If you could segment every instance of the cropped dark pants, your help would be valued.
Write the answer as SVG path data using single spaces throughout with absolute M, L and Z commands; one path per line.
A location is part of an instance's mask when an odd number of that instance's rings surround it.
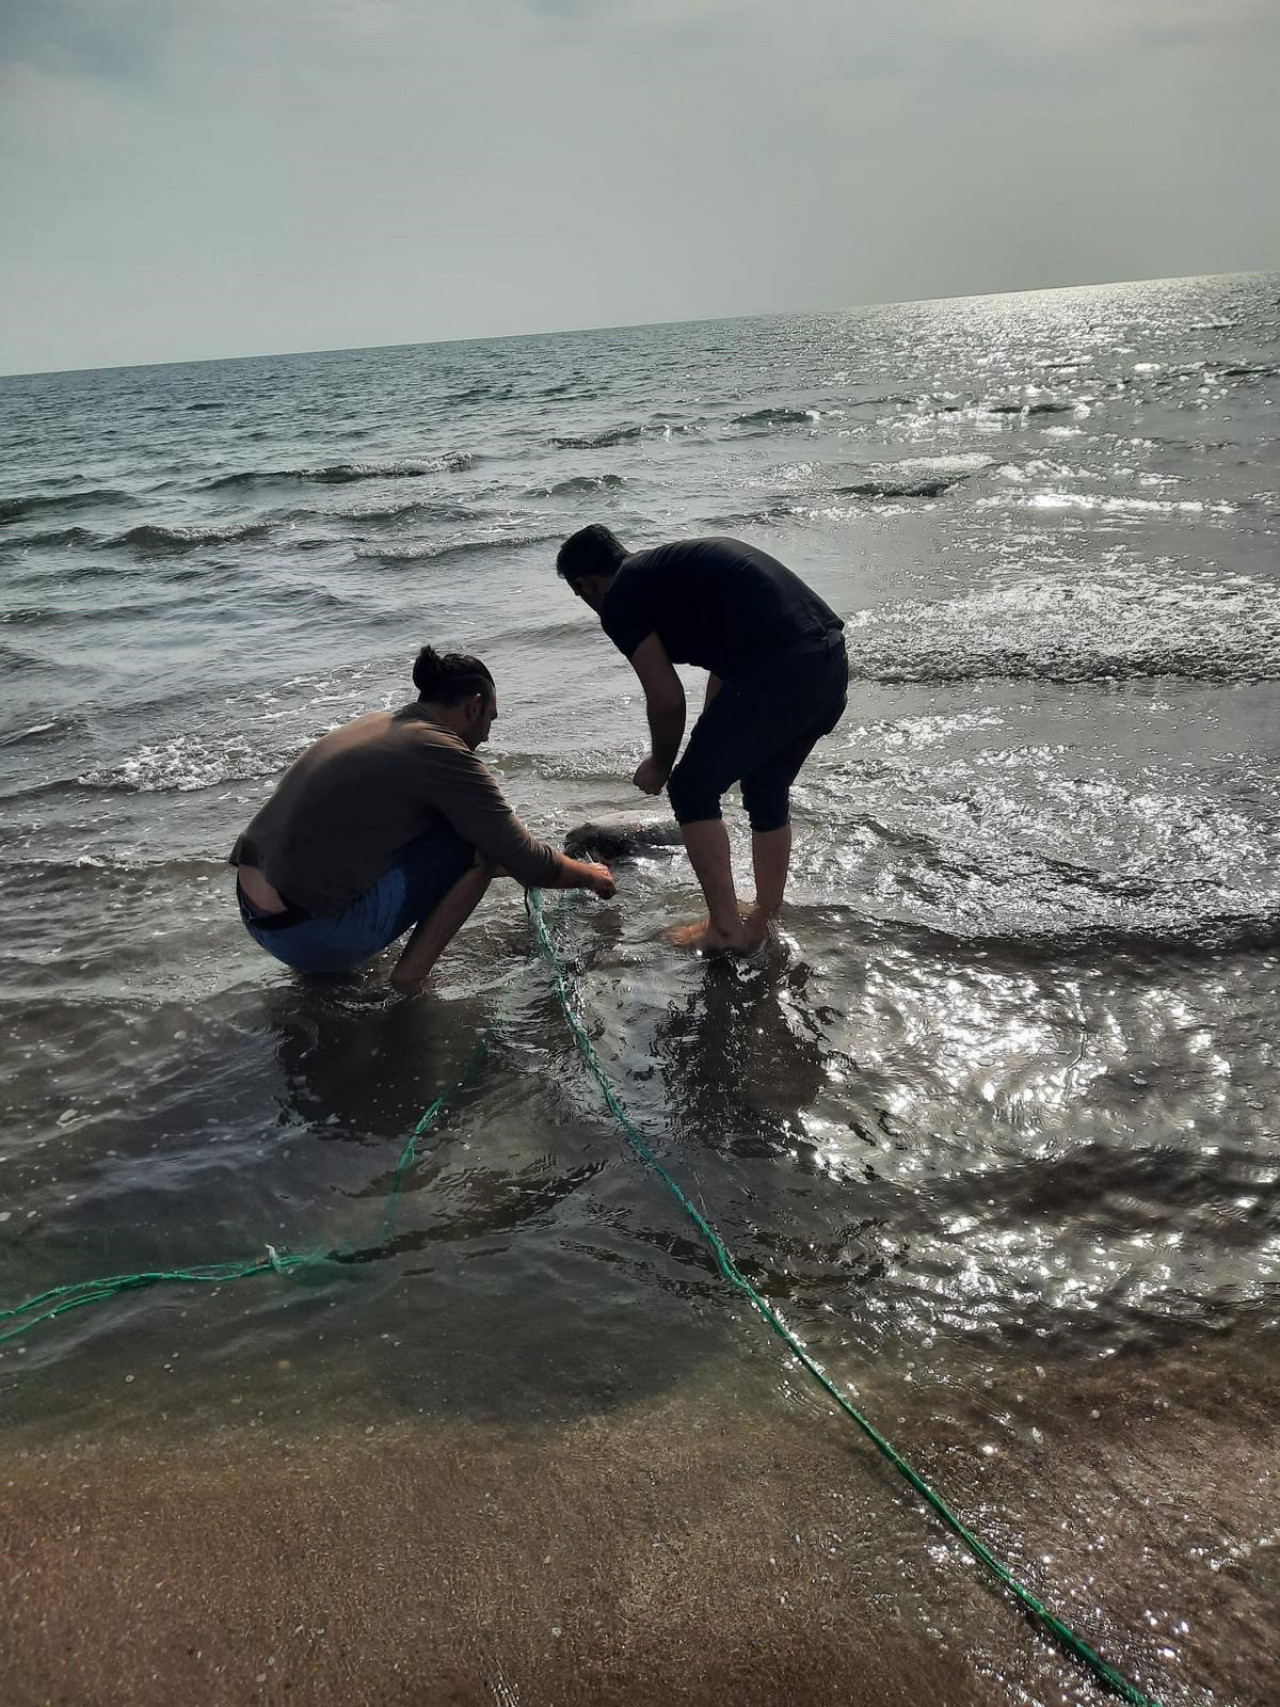
M 684 753 L 669 779 L 668 795 L 679 824 L 721 818 L 720 797 L 735 782 L 741 781 L 743 800 L 753 832 L 766 833 L 789 823 L 789 788 L 816 742 L 835 727 L 847 704 L 848 658 L 842 631 L 836 630 L 801 641 L 742 676 L 728 679 L 696 722 Z

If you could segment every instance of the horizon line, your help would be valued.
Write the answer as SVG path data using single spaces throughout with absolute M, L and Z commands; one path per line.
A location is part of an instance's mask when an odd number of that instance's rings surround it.
M 328 345 L 210 356 L 170 358 L 146 361 L 93 363 L 88 366 L 7 370 L 0 372 L 0 381 L 168 367 L 297 358 L 302 356 L 333 355 L 581 335 L 595 332 L 624 331 L 798 316 L 851 314 L 875 309 L 980 301 L 996 297 L 1041 295 L 1068 291 L 1113 289 L 1129 285 L 1190 282 L 1215 279 L 1280 277 L 1280 269 L 1249 268 L 1218 273 L 1195 273 L 1136 278 L 1093 280 L 1081 283 L 1016 288 L 942 296 L 889 299 L 851 304 L 837 308 L 801 308 L 642 321 L 605 322 L 586 326 L 545 328 L 534 331 L 463 335 L 350 345 Z

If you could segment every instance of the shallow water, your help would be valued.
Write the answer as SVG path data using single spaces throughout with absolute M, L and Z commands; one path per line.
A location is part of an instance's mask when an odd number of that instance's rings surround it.
M 324 1439 L 359 1481 L 347 1442 L 399 1422 L 427 1454 L 503 1432 L 513 1488 L 588 1425 L 623 1452 L 643 1417 L 690 1432 L 673 1471 L 733 1500 L 733 1458 L 708 1443 L 739 1427 L 744 1463 L 786 1457 L 767 1511 L 813 1510 L 812 1467 L 795 1468 L 797 1427 L 811 1426 L 828 1473 L 882 1521 L 839 1530 L 843 1592 L 861 1607 L 914 1608 L 923 1572 L 950 1620 L 937 1640 L 983 1701 L 1095 1698 L 1005 1610 L 853 1440 L 711 1269 L 677 1208 L 628 1156 L 565 1030 L 516 895 L 491 895 L 425 1001 L 388 1002 L 374 976 L 325 985 L 292 980 L 245 939 L 230 905 L 225 850 L 300 744 L 365 707 L 396 702 L 422 641 L 478 650 L 500 683 L 491 759 L 519 810 L 548 833 L 627 805 L 644 726 L 633 677 L 551 573 L 556 540 L 599 517 L 636 545 L 695 530 L 743 533 L 801 570 L 848 621 L 854 676 L 848 715 L 800 780 L 792 900 L 781 942 L 741 968 L 676 957 L 658 931 L 697 902 L 684 859 L 656 850 L 621 868 L 617 904 L 576 903 L 556 927 L 593 1040 L 638 1124 L 812 1351 L 1050 1602 L 1167 1703 L 1269 1700 L 1275 1528 L 1259 1486 L 1278 1470 L 1269 1411 L 1280 1243 L 1275 979 L 1280 955 L 1280 646 L 1274 530 L 1280 508 L 1278 280 L 1252 277 L 1115 287 L 797 317 L 0 381 L 0 822 L 5 1104 L 0 1160 L 0 1301 L 99 1273 L 332 1249 L 346 1260 L 215 1289 L 159 1288 L 69 1315 L 0 1350 L 0 1389 L 21 1474 L 60 1486 L 107 1440 L 145 1457 L 184 1442 Z M 490 1025 L 492 1052 L 427 1142 L 384 1237 L 386 1196 L 405 1135 Z M 768 1572 L 763 1505 L 756 1557 L 745 1518 L 732 1542 L 744 1582 Z M 686 1549 L 679 1577 L 720 1608 L 709 1559 Z M 521 1651 L 522 1700 L 556 1698 L 551 1677 Z

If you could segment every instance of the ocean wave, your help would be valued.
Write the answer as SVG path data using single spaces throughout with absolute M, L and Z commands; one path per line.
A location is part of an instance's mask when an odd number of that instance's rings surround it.
M 260 538 L 271 532 L 274 524 L 266 521 L 233 525 L 204 527 L 167 526 L 160 524 L 145 524 L 134 527 L 107 541 L 113 547 L 127 547 L 146 552 L 181 552 L 206 546 Z
M 527 495 L 532 497 L 571 496 L 621 488 L 626 484 L 625 477 L 611 472 L 601 475 L 573 477 L 550 485 L 529 488 Z
M 641 437 L 644 431 L 642 425 L 632 424 L 583 435 L 554 437 L 551 442 L 555 447 L 563 449 L 597 449 L 610 447 Z
M 492 631 L 486 638 L 486 644 L 515 647 L 520 645 L 543 646 L 555 646 L 580 643 L 583 636 L 582 620 L 564 620 L 519 624 Z
M 819 418 L 821 412 L 816 409 L 802 409 L 794 407 L 764 408 L 732 416 L 732 423 L 736 425 L 771 425 L 814 424 Z
M 931 498 L 939 496 L 993 464 L 993 458 L 928 458 L 906 459 L 895 463 L 866 465 L 865 478 L 850 484 L 830 488 L 835 495 L 877 498 Z
M 219 411 L 228 408 L 229 404 L 223 401 L 198 401 L 186 405 L 187 412 Z
M 142 878 L 149 881 L 159 877 L 196 879 L 220 876 L 229 871 L 225 859 L 192 856 L 153 860 L 101 853 L 85 853 L 70 859 L 14 859 L 7 863 L 23 873 L 23 883 L 83 881 Z
M 380 479 L 415 478 L 442 473 L 461 472 L 474 467 L 478 459 L 474 454 L 458 452 L 421 460 L 389 462 L 347 462 L 311 468 L 274 469 L 270 470 L 250 469 L 214 477 L 204 483 L 206 489 L 213 490 L 290 482 L 326 484 L 346 484 L 358 481 Z
M 1053 400 L 1033 401 L 1001 400 L 1003 401 L 982 403 L 979 407 L 990 413 L 1000 415 L 1026 415 L 1031 416 L 1073 413 L 1077 405 L 1070 402 Z
M 90 545 L 100 542 L 101 536 L 81 526 L 72 526 L 66 528 L 47 530 L 31 534 L 18 536 L 12 543 L 22 546 L 73 546 Z
M 895 479 L 887 476 L 832 489 L 837 496 L 854 496 L 870 498 L 935 498 L 944 494 L 959 482 L 954 479 Z
M 10 748 L 34 742 L 40 742 L 58 739 L 65 735 L 83 733 L 86 726 L 84 719 L 77 715 L 54 717 L 20 729 L 0 734 L 0 748 Z
M 560 541 L 564 535 L 560 532 L 439 542 L 419 541 L 402 546 L 372 545 L 356 546 L 356 558 L 394 564 L 417 562 L 437 562 L 450 558 L 488 552 L 499 553 Z
M 620 757 L 616 749 L 575 750 L 572 754 L 494 750 L 492 757 L 493 767 L 502 780 L 531 777 L 543 782 L 557 784 L 568 783 L 597 786 L 616 793 L 628 762 Z M 576 626 L 575 631 L 580 638 L 582 630 Z
M 0 525 L 43 514 L 50 510 L 94 507 L 132 502 L 131 494 L 115 488 L 92 488 L 87 490 L 58 494 L 33 494 L 24 496 L 0 497 Z
M 38 660 L 12 646 L 0 642 L 0 669 L 15 674 L 24 673 L 41 667 Z
M 906 457 L 890 462 L 838 467 L 810 461 L 773 468 L 767 478 L 749 481 L 750 486 L 781 485 L 794 488 L 795 496 L 779 497 L 756 510 L 711 518 L 707 523 L 713 530 L 747 526 L 767 526 L 788 518 L 843 520 L 861 519 L 866 512 L 853 505 L 838 506 L 828 502 L 835 497 L 886 500 L 937 497 L 959 484 L 996 467 L 996 459 L 982 452 Z M 826 485 L 832 476 L 856 472 L 862 477 L 848 484 Z
M 1270 586 L 1247 579 L 1162 581 L 1135 573 L 1125 576 L 1067 581 L 1044 578 L 936 603 L 912 602 L 855 613 L 846 622 L 854 671 L 861 678 L 887 682 L 955 682 L 993 678 L 1078 682 L 1167 676 L 1218 683 L 1280 679 L 1280 609 Z
M 63 621 L 64 613 L 47 607 L 33 606 L 19 606 L 0 612 L 0 624 L 18 627 L 37 626 L 45 626 Z M 80 620 L 78 616 L 70 620 Z
M 914 401 L 915 419 L 922 424 L 942 418 L 950 425 L 956 422 L 969 422 L 978 427 L 986 426 L 989 430 L 998 422 L 1018 423 L 1029 419 L 1075 414 L 1087 410 L 1085 403 L 1057 399 L 963 398 L 957 394 L 925 394 Z
M 968 453 L 954 456 L 919 457 L 903 458 L 891 463 L 868 464 L 863 471 L 864 478 L 851 484 L 831 488 L 836 495 L 876 498 L 933 498 L 995 465 L 995 459 L 982 453 Z
M 452 407 L 480 402 L 497 402 L 508 401 L 514 396 L 514 385 L 510 383 L 496 387 L 490 382 L 485 381 L 476 383 L 459 391 L 444 397 L 441 401 L 443 407 Z
M 556 398 L 573 395 L 578 401 L 594 401 L 602 395 L 602 388 L 598 386 L 584 386 L 581 381 L 572 379 L 556 383 L 531 394 L 540 399 Z
M 76 784 L 83 788 L 121 793 L 194 792 L 232 781 L 265 779 L 274 775 L 285 762 L 279 754 L 264 751 L 242 736 L 234 736 L 215 742 L 184 734 L 164 743 L 143 746 L 138 752 L 115 764 L 95 768 L 76 778 Z
M 135 570 L 94 557 L 75 560 L 59 560 L 53 565 L 43 558 L 28 559 L 13 579 L 15 585 L 26 585 L 41 588 L 47 587 L 52 579 L 61 591 L 87 583 L 105 580 L 118 582 L 135 578 Z M 95 536 L 92 543 L 101 543 Z
M 883 466 L 904 475 L 936 476 L 960 479 L 984 472 L 995 466 L 997 459 L 984 452 L 975 451 L 949 454 L 913 456 L 899 459 Z
M 202 606 L 207 595 L 206 573 L 198 570 L 164 576 L 164 585 L 171 586 L 187 582 L 200 583 L 192 592 L 165 599 L 163 606 L 157 603 L 153 588 L 139 588 L 140 577 L 133 579 L 132 589 L 138 596 L 125 600 L 102 599 L 90 610 L 58 605 L 36 605 L 16 607 L 0 614 L 0 624 L 15 627 L 41 627 L 81 632 L 87 624 L 130 624 L 151 621 L 162 608 L 168 615 L 180 608 Z M 332 596 L 318 589 L 307 589 L 306 600 L 312 606 L 324 604 Z
M 415 499 L 368 507 L 355 507 L 327 512 L 303 511 L 296 518 L 310 521 L 339 520 L 377 526 L 413 520 L 455 524 L 482 521 L 484 512 L 473 507 Z
M 994 471 L 999 479 L 1018 485 L 1024 485 L 1037 479 L 1070 480 L 1084 477 L 1098 478 L 1082 469 L 1073 469 L 1067 465 L 1042 457 L 1032 457 L 1019 462 L 1011 461 L 1000 464 Z
M 702 518 L 699 525 L 702 532 L 711 535 L 734 535 L 740 530 L 761 527 L 771 527 L 788 518 L 809 517 L 814 513 L 795 500 L 779 500 L 754 510 L 723 513 Z
M 0 804 L 9 807 L 39 799 L 46 799 L 74 792 L 79 785 L 73 780 L 64 778 L 54 779 L 23 785 L 0 793 Z

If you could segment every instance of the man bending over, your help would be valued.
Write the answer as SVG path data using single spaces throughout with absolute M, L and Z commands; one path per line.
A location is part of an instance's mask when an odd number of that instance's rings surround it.
M 585 888 L 608 900 L 615 888 L 607 866 L 574 861 L 534 838 L 509 809 L 492 774 L 475 753 L 497 716 L 496 688 L 488 668 L 472 655 L 437 654 L 428 646 L 419 653 L 412 672 L 419 699 L 396 710 L 370 713 L 316 741 L 291 767 L 232 849 L 241 917 L 252 938 L 282 963 L 303 972 L 340 972 L 370 958 L 412 928 L 390 980 L 399 989 L 419 986 L 496 875 L 509 875 L 527 887 Z
M 599 616 L 604 631 L 629 660 L 644 689 L 652 749 L 633 777 L 645 793 L 657 794 L 665 787 L 708 906 L 708 918 L 670 933 L 671 940 L 697 948 L 743 952 L 759 942 L 781 910 L 790 857 L 789 787 L 818 739 L 832 730 L 845 709 L 849 669 L 840 620 L 813 590 L 777 560 L 749 545 L 728 538 L 700 538 L 629 554 L 610 529 L 596 523 L 567 538 L 557 556 L 557 571 Z M 752 830 L 755 903 L 744 920 L 739 908 L 719 799 L 738 780 Z M 677 765 L 686 716 L 685 696 L 674 663 L 692 663 L 709 670 L 704 708 Z

